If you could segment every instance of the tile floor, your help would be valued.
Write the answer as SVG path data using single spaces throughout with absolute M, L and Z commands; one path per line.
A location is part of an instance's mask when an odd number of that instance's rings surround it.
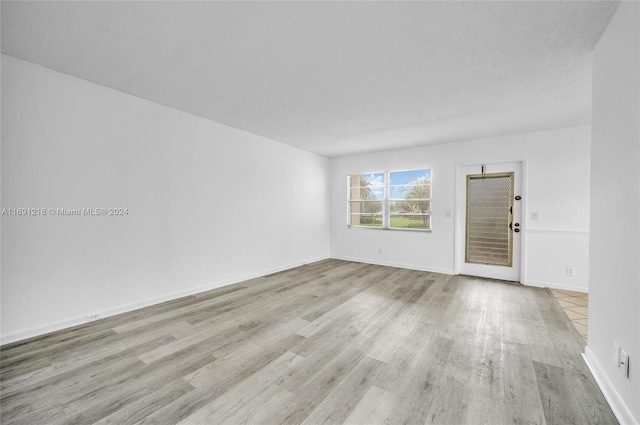
M 573 291 L 552 289 L 551 291 L 579 333 L 587 343 L 588 333 L 588 294 L 580 292 Z

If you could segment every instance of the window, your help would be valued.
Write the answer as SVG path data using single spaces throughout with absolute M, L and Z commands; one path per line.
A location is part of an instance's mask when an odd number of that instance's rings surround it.
M 431 169 L 419 169 L 415 170 L 378 172 L 348 176 L 348 186 L 349 212 L 348 225 L 374 228 L 391 229 L 431 230 L 430 214 L 431 194 Z
M 350 217 L 349 224 L 352 225 L 372 227 L 383 227 L 384 222 L 385 186 L 385 173 L 372 173 L 364 175 L 353 175 L 349 176 L 349 209 Z

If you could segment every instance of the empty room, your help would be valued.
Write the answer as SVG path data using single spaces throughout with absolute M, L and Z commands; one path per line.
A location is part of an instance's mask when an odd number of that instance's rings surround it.
M 5 424 L 626 424 L 640 423 L 640 1 L 383 1 L 379 2 L 109 1 L 1 1 L 1 126 L 0 423 Z

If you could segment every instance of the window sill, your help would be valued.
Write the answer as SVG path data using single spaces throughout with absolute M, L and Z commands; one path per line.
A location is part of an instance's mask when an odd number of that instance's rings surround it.
M 347 228 L 354 228 L 361 229 L 376 230 L 391 231 L 408 232 L 431 233 L 433 229 L 422 229 L 400 228 L 392 228 L 365 226 L 351 225 L 347 225 Z

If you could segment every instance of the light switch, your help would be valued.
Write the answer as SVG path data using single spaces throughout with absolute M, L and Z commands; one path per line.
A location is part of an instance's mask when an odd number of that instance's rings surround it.
M 620 366 L 622 370 L 623 375 L 627 378 L 629 377 L 629 355 L 624 350 L 620 350 Z

